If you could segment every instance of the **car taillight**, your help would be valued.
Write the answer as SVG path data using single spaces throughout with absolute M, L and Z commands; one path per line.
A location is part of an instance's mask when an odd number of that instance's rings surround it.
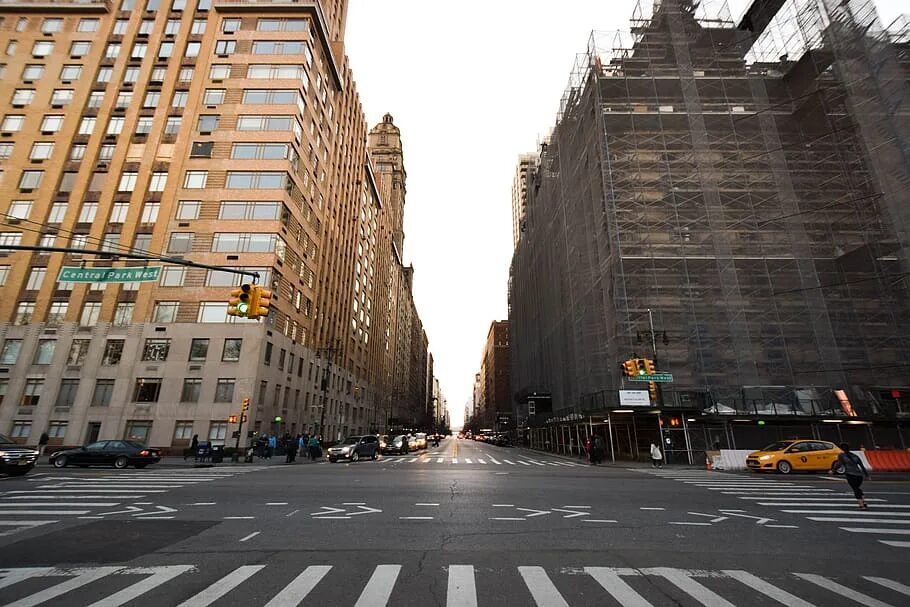
M 150 455 L 150 451 L 146 450 L 142 450 L 139 454 L 141 456 L 146 456 Z

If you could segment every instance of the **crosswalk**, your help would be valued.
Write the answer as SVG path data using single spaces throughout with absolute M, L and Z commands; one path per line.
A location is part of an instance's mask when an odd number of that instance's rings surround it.
M 833 577 L 797 572 L 762 576 L 745 570 L 692 570 L 666 567 L 622 568 L 599 566 L 552 568 L 531 565 L 498 570 L 466 564 L 453 564 L 428 572 L 411 571 L 399 564 L 382 564 L 354 573 L 344 566 L 315 564 L 299 568 L 251 563 L 226 570 L 213 567 L 180 564 L 176 565 L 136 567 L 106 566 L 65 568 L 33 567 L 0 570 L 0 587 L 6 607 L 29 607 L 49 603 L 111 607 L 126 605 L 176 605 L 180 607 L 207 607 L 216 603 L 283 607 L 302 604 L 352 604 L 356 607 L 382 607 L 394 604 L 440 603 L 437 597 L 422 597 L 405 583 L 419 583 L 424 592 L 433 586 L 445 591 L 447 607 L 476 607 L 495 603 L 541 607 L 567 607 L 571 604 L 616 603 L 623 607 L 645 607 L 668 604 L 697 604 L 709 607 L 728 607 L 745 604 L 780 604 L 797 607 L 831 604 L 857 604 L 873 607 L 906 606 L 910 591 L 907 580 L 855 575 Z M 477 590 L 488 586 L 495 582 L 499 590 L 493 597 Z
M 442 455 L 430 453 L 415 455 L 384 455 L 383 459 L 386 463 L 401 464 L 435 464 L 456 465 L 524 466 L 529 468 L 538 467 L 588 467 L 584 464 L 564 461 L 547 460 L 523 456 L 492 456 L 488 454 L 476 455 L 469 457 Z
M 58 522 L 64 517 L 92 519 L 122 512 L 146 518 L 168 518 L 169 508 L 155 506 L 149 501 L 169 491 L 187 486 L 203 484 L 262 469 L 262 467 L 252 466 L 240 468 L 217 468 L 182 470 L 163 469 L 148 471 L 120 471 L 96 475 L 60 474 L 55 472 L 28 478 L 28 488 L 0 492 L 0 537 Z M 141 506 L 131 505 L 142 499 Z
M 779 480 L 766 476 L 749 476 L 690 470 L 648 470 L 649 474 L 718 492 L 723 495 L 733 496 L 751 505 L 774 509 L 785 514 L 797 515 L 815 523 L 833 523 L 846 532 L 874 536 L 879 543 L 898 548 L 910 548 L 910 504 L 891 503 L 886 499 L 872 496 L 866 498 L 869 510 L 858 510 L 855 498 L 842 479 L 836 479 L 828 485 L 792 480 Z

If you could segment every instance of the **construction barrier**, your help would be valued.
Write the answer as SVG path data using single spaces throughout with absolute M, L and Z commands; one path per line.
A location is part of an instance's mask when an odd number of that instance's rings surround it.
M 910 471 L 910 451 L 894 450 L 869 450 L 857 452 L 867 462 L 870 470 L 875 470 L 883 472 L 905 472 Z

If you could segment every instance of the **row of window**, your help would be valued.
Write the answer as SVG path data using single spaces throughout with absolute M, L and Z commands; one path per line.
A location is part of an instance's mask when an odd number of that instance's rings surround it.
M 244 89 L 242 95 L 242 103 L 262 105 L 296 105 L 302 114 L 305 108 L 304 98 L 298 89 Z M 36 89 L 18 88 L 13 91 L 11 104 L 15 106 L 29 106 L 34 102 Z M 209 88 L 203 92 L 203 105 L 214 106 L 224 104 L 226 97 L 226 88 Z M 75 90 L 71 89 L 53 89 L 49 103 L 54 106 L 64 106 L 73 102 Z M 21 129 L 24 122 L 24 116 L 13 115 L 5 117 L 1 131 L 15 132 Z M 153 90 L 147 92 L 143 98 L 142 109 L 156 109 L 161 101 L 161 91 Z M 133 103 L 133 91 L 120 91 L 116 97 L 115 109 L 128 109 Z M 88 98 L 88 107 L 94 109 L 100 108 L 106 96 L 106 91 L 93 91 Z M 189 91 L 177 90 L 172 99 L 172 108 L 185 108 Z
M 258 40 L 253 42 L 251 49 L 252 55 L 303 55 L 308 65 L 312 66 L 313 56 L 308 43 L 302 40 L 296 41 L 287 40 L 279 41 Z M 32 42 L 31 55 L 36 58 L 44 58 L 50 56 L 54 51 L 56 43 L 50 40 L 40 40 Z M 70 58 L 81 58 L 88 54 L 92 43 L 88 41 L 74 41 L 70 43 L 69 54 Z M 214 53 L 219 56 L 227 56 L 235 53 L 237 42 L 233 40 L 217 40 Z M 130 49 L 130 59 L 141 60 L 148 56 L 149 42 L 135 42 Z M 163 60 L 172 58 L 176 43 L 172 41 L 162 41 L 158 48 L 157 58 Z M 120 56 L 123 44 L 112 41 L 105 48 L 105 59 L 114 60 Z M 201 50 L 201 42 L 191 41 L 185 46 L 184 57 L 191 58 L 198 57 Z M 11 40 L 7 42 L 6 55 L 11 56 L 15 54 L 18 48 L 18 40 Z
M 227 315 L 228 304 L 220 302 L 199 302 L 195 323 L 216 323 L 257 322 Z M 156 303 L 152 316 L 152 322 L 167 323 L 176 322 L 181 302 L 177 301 L 161 301 Z M 101 319 L 102 302 L 85 302 L 78 319 L 80 326 L 89 327 L 96 325 Z M 54 301 L 50 303 L 44 322 L 50 326 L 62 324 L 65 320 L 69 310 L 69 302 Z M 135 308 L 135 304 L 131 302 L 120 302 L 116 304 L 112 321 L 113 326 L 126 326 L 132 322 Z M 18 302 L 12 324 L 17 325 L 27 325 L 33 321 L 37 307 L 35 302 Z M 124 283 L 123 290 L 137 290 L 139 283 Z M 135 289 L 127 289 L 126 285 L 134 285 Z
M 152 425 L 152 421 L 142 420 L 129 420 L 127 424 L 124 439 L 147 443 Z M 188 420 L 178 420 L 175 424 L 173 439 L 174 444 L 188 444 L 194 434 L 194 421 Z M 227 439 L 228 422 L 222 421 L 209 421 L 208 440 L 212 442 L 223 442 Z M 28 420 L 16 420 L 12 423 L 10 434 L 12 438 L 22 440 L 28 439 L 32 433 L 32 422 Z M 68 421 L 52 421 L 48 422 L 46 433 L 50 439 L 64 439 L 68 428 Z M 99 448 L 116 448 L 121 441 L 115 440 L 106 440 L 95 443 Z
M 256 30 L 267 32 L 307 32 L 309 28 L 309 20 L 296 18 L 261 18 L 257 20 Z M 45 17 L 41 24 L 41 32 L 45 34 L 59 33 L 65 30 L 65 19 L 56 17 Z M 96 33 L 100 26 L 100 18 L 80 18 L 74 31 L 82 33 Z M 225 33 L 235 33 L 241 29 L 242 21 L 238 18 L 224 18 L 220 29 Z M 114 22 L 113 35 L 125 35 L 129 28 L 129 19 L 119 19 Z M 165 35 L 173 35 L 178 34 L 182 19 L 169 19 L 165 26 Z M 155 21 L 151 19 L 145 19 L 140 24 L 139 35 L 149 35 L 154 32 Z M 192 35 L 205 33 L 207 19 L 195 19 L 193 23 Z M 19 17 L 14 28 L 16 32 L 24 32 L 28 29 L 29 17 Z M 186 6 L 186 0 L 172 0 L 171 11 L 183 11 Z M 149 0 L 147 11 L 156 11 L 160 9 L 160 0 Z M 197 10 L 204 11 L 210 7 L 210 0 L 201 0 Z M 126 11 L 132 10 L 134 2 L 125 0 L 120 9 Z
M 159 361 L 166 360 L 169 353 L 171 340 L 164 338 L 149 338 L 145 340 L 142 355 L 142 361 Z M 105 345 L 102 360 L 103 366 L 114 366 L 120 364 L 125 344 L 125 339 L 107 339 Z M 84 362 L 89 350 L 92 340 L 76 338 L 71 342 L 66 364 L 70 366 L 81 366 Z M 40 339 L 31 364 L 42 365 L 51 365 L 57 344 L 57 339 Z M 0 365 L 15 365 L 19 360 L 23 344 L 22 339 L 6 339 L 0 352 Z M 211 340 L 207 338 L 195 338 L 191 340 L 188 362 L 207 362 Z M 241 358 L 242 338 L 224 338 L 221 356 L 221 362 L 238 362 Z

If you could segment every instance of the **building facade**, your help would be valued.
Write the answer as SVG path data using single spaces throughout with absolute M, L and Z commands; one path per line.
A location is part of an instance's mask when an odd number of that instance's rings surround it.
M 517 247 L 519 241 L 523 230 L 523 222 L 527 211 L 528 183 L 528 176 L 531 171 L 535 169 L 538 158 L 536 154 L 523 154 L 519 158 L 512 186 L 512 218 L 513 248 Z
M 0 301 L 0 391 L 0 431 L 28 443 L 47 430 L 53 444 L 77 445 L 97 438 L 133 438 L 158 447 L 184 447 L 194 435 L 233 445 L 237 425 L 228 423 L 246 397 L 252 403 L 239 440 L 243 445 L 247 432 L 316 432 L 328 439 L 387 427 L 388 382 L 395 254 L 391 234 L 401 230 L 402 211 L 371 158 L 367 127 L 343 45 L 347 0 L 268 3 L 239 0 L 83 0 L 0 5 L 0 42 L 7 51 L 0 68 L 5 94 L 0 100 L 0 202 L 5 213 L 0 244 L 67 247 L 87 252 L 12 251 L 0 265 L 5 292 L 17 295 Z M 165 264 L 157 281 L 119 284 L 57 282 L 61 267 L 138 267 L 163 264 L 117 258 L 117 254 L 137 251 L 258 273 L 258 282 L 273 292 L 270 316 L 259 322 L 226 316 L 228 291 L 251 277 L 210 269 Z M 410 298 L 405 305 L 410 316 L 417 313 Z
M 484 428 L 505 429 L 509 424 L 513 410 L 510 377 L 510 332 L 509 321 L 492 321 L 486 340 L 477 381 L 477 410 L 475 422 Z
M 675 441 L 671 449 L 693 452 L 715 443 L 736 443 L 728 424 L 735 416 L 742 443 L 806 433 L 865 444 L 904 445 L 900 421 L 910 418 L 910 375 L 904 362 L 910 353 L 910 284 L 907 280 L 910 217 L 900 189 L 910 183 L 907 29 L 884 29 L 871 1 L 754 2 L 740 22 L 734 22 L 724 3 L 675 1 L 639 4 L 627 35 L 593 34 L 587 54 L 580 56 L 551 138 L 540 148 L 538 168 L 529 175 L 526 226 L 513 259 L 510 292 L 515 390 L 550 392 L 554 411 L 548 418 L 565 424 L 587 412 L 595 416 L 620 408 L 619 390 L 644 386 L 622 376 L 621 362 L 636 357 L 655 359 L 657 370 L 673 374 L 644 409 L 685 411 L 673 425 L 716 423 L 717 432 L 704 426 Z M 654 437 L 647 434 L 623 448 L 634 455 Z M 663 420 L 652 417 L 645 427 L 656 434 Z

